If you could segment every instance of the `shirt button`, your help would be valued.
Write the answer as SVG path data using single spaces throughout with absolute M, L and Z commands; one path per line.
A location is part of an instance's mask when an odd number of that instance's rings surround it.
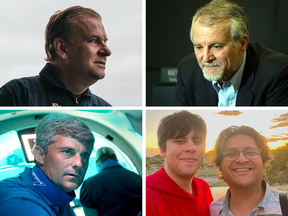
M 229 105 L 232 105 L 233 102 L 231 101 L 229 101 Z

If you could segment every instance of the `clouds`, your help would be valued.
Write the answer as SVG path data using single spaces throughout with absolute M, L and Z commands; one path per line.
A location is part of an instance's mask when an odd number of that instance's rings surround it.
M 267 137 L 267 142 L 280 142 L 278 141 L 287 142 L 288 140 L 288 133 L 284 132 L 288 130 L 288 113 L 284 113 L 282 114 L 278 115 L 280 116 L 275 115 L 276 117 L 272 119 L 271 118 L 271 123 L 276 123 L 273 125 L 269 126 L 269 129 L 273 131 L 277 129 L 283 131 L 283 133 L 280 133 L 274 134 L 269 137 Z
M 284 127 L 288 127 L 288 113 L 283 113 L 285 114 L 278 115 L 280 116 L 273 119 L 271 119 L 272 124 L 273 123 L 277 123 L 278 124 L 268 127 L 271 129 L 281 128 Z
M 231 117 L 236 117 L 243 114 L 243 112 L 235 110 L 233 111 L 222 111 L 215 113 L 212 114 L 215 115 L 226 116 Z
M 107 46 L 111 49 L 112 54 L 107 60 L 106 71 L 106 75 L 104 79 L 94 84 L 90 88 L 93 93 L 105 99 L 114 106 L 142 106 L 142 1 L 128 0 L 107 0 L 103 1 L 99 0 L 63 0 L 59 1 L 55 0 L 31 0 L 27 1 L 15 0 L 1 2 L 0 13 L 0 43 L 1 47 L 0 58 L 0 69 L 1 73 L 0 86 L 11 80 L 16 78 L 37 75 L 45 64 L 44 58 L 46 57 L 44 49 L 44 31 L 49 18 L 58 10 L 63 10 L 71 6 L 78 5 L 94 9 L 101 15 L 108 38 Z
M 270 137 L 266 138 L 267 142 L 270 143 L 268 142 L 273 142 L 284 141 L 284 142 L 288 141 L 288 133 L 282 133 L 275 135 L 271 135 Z

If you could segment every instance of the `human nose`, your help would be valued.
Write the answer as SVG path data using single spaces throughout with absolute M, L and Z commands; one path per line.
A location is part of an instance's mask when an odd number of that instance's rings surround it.
M 193 140 L 189 140 L 186 145 L 184 150 L 187 151 L 195 152 L 196 150 L 195 144 L 194 144 Z
M 210 62 L 214 60 L 215 58 L 215 57 L 209 48 L 204 48 L 203 51 L 203 62 Z
M 106 44 L 103 44 L 102 48 L 99 50 L 100 54 L 106 56 L 110 56 L 111 55 L 111 51 Z
M 244 152 L 245 151 L 239 151 L 239 154 L 237 160 L 234 162 L 244 163 L 248 161 L 248 160 L 245 155 Z
M 82 167 L 83 163 L 82 165 L 82 158 L 80 154 L 78 153 L 74 155 L 72 159 L 72 167 L 74 168 L 78 168 Z

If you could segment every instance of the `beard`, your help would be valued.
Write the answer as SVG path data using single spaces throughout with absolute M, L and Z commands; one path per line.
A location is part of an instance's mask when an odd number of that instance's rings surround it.
M 201 67 L 203 74 L 204 78 L 209 81 L 217 81 L 223 77 L 224 73 L 224 71 L 221 63 L 217 61 L 216 61 L 212 63 L 201 63 Z M 205 69 L 204 66 L 212 67 L 209 70 Z M 214 70 L 212 69 L 217 69 L 216 67 L 220 68 L 220 70 Z

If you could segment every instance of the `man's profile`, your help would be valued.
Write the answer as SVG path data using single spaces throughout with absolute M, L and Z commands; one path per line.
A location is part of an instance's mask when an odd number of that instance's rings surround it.
M 161 157 L 164 157 L 164 168 L 163 168 L 151 175 L 146 177 L 146 215 L 153 216 L 164 216 L 168 215 L 175 216 L 186 216 L 198 215 L 209 216 L 209 205 L 213 200 L 209 186 L 205 181 L 194 176 L 201 166 L 204 159 L 207 133 L 206 124 L 203 119 L 199 116 L 186 111 L 181 111 L 165 117 L 161 120 L 158 129 L 157 134 Z
M 219 178 L 224 180 L 228 184 L 229 188 L 225 196 L 213 201 L 210 207 L 210 216 L 229 215 L 282 215 L 279 200 L 279 191 L 271 189 L 265 179 L 265 167 L 272 158 L 269 153 L 269 149 L 265 137 L 260 134 L 253 128 L 246 126 L 232 126 L 223 130 L 219 135 L 214 145 L 215 154 L 214 165 L 219 169 L 220 173 Z
M 107 57 L 112 54 L 106 43 L 108 39 L 104 28 L 100 14 L 89 8 L 85 8 L 80 6 L 73 6 L 62 11 L 58 11 L 51 16 L 45 30 L 45 45 L 46 59 L 47 63 L 38 76 L 32 77 L 27 77 L 13 80 L 5 84 L 0 90 L 0 105 L 8 106 L 112 106 L 101 98 L 91 93 L 88 87 L 105 77 L 105 66 L 107 61 Z
M 36 132 L 36 144 L 33 149 L 36 167 L 30 168 L 26 167 L 24 172 L 20 173 L 18 177 L 9 178 L 0 182 L 0 214 L 13 216 L 20 215 L 28 215 L 30 216 L 47 215 L 76 216 L 69 204 L 75 197 L 75 190 L 81 185 L 88 167 L 89 158 L 94 146 L 94 137 L 87 125 L 75 117 L 64 114 L 49 114 L 43 118 L 37 127 Z
M 249 22 L 247 17 L 243 8 L 236 4 L 225 0 L 214 0 L 198 9 L 193 18 L 190 33 L 190 38 L 194 47 L 194 53 L 187 56 L 180 61 L 178 69 L 177 80 L 176 95 L 174 105 L 185 106 L 279 106 L 288 105 L 288 56 L 276 52 L 266 47 L 262 44 L 249 42 Z

